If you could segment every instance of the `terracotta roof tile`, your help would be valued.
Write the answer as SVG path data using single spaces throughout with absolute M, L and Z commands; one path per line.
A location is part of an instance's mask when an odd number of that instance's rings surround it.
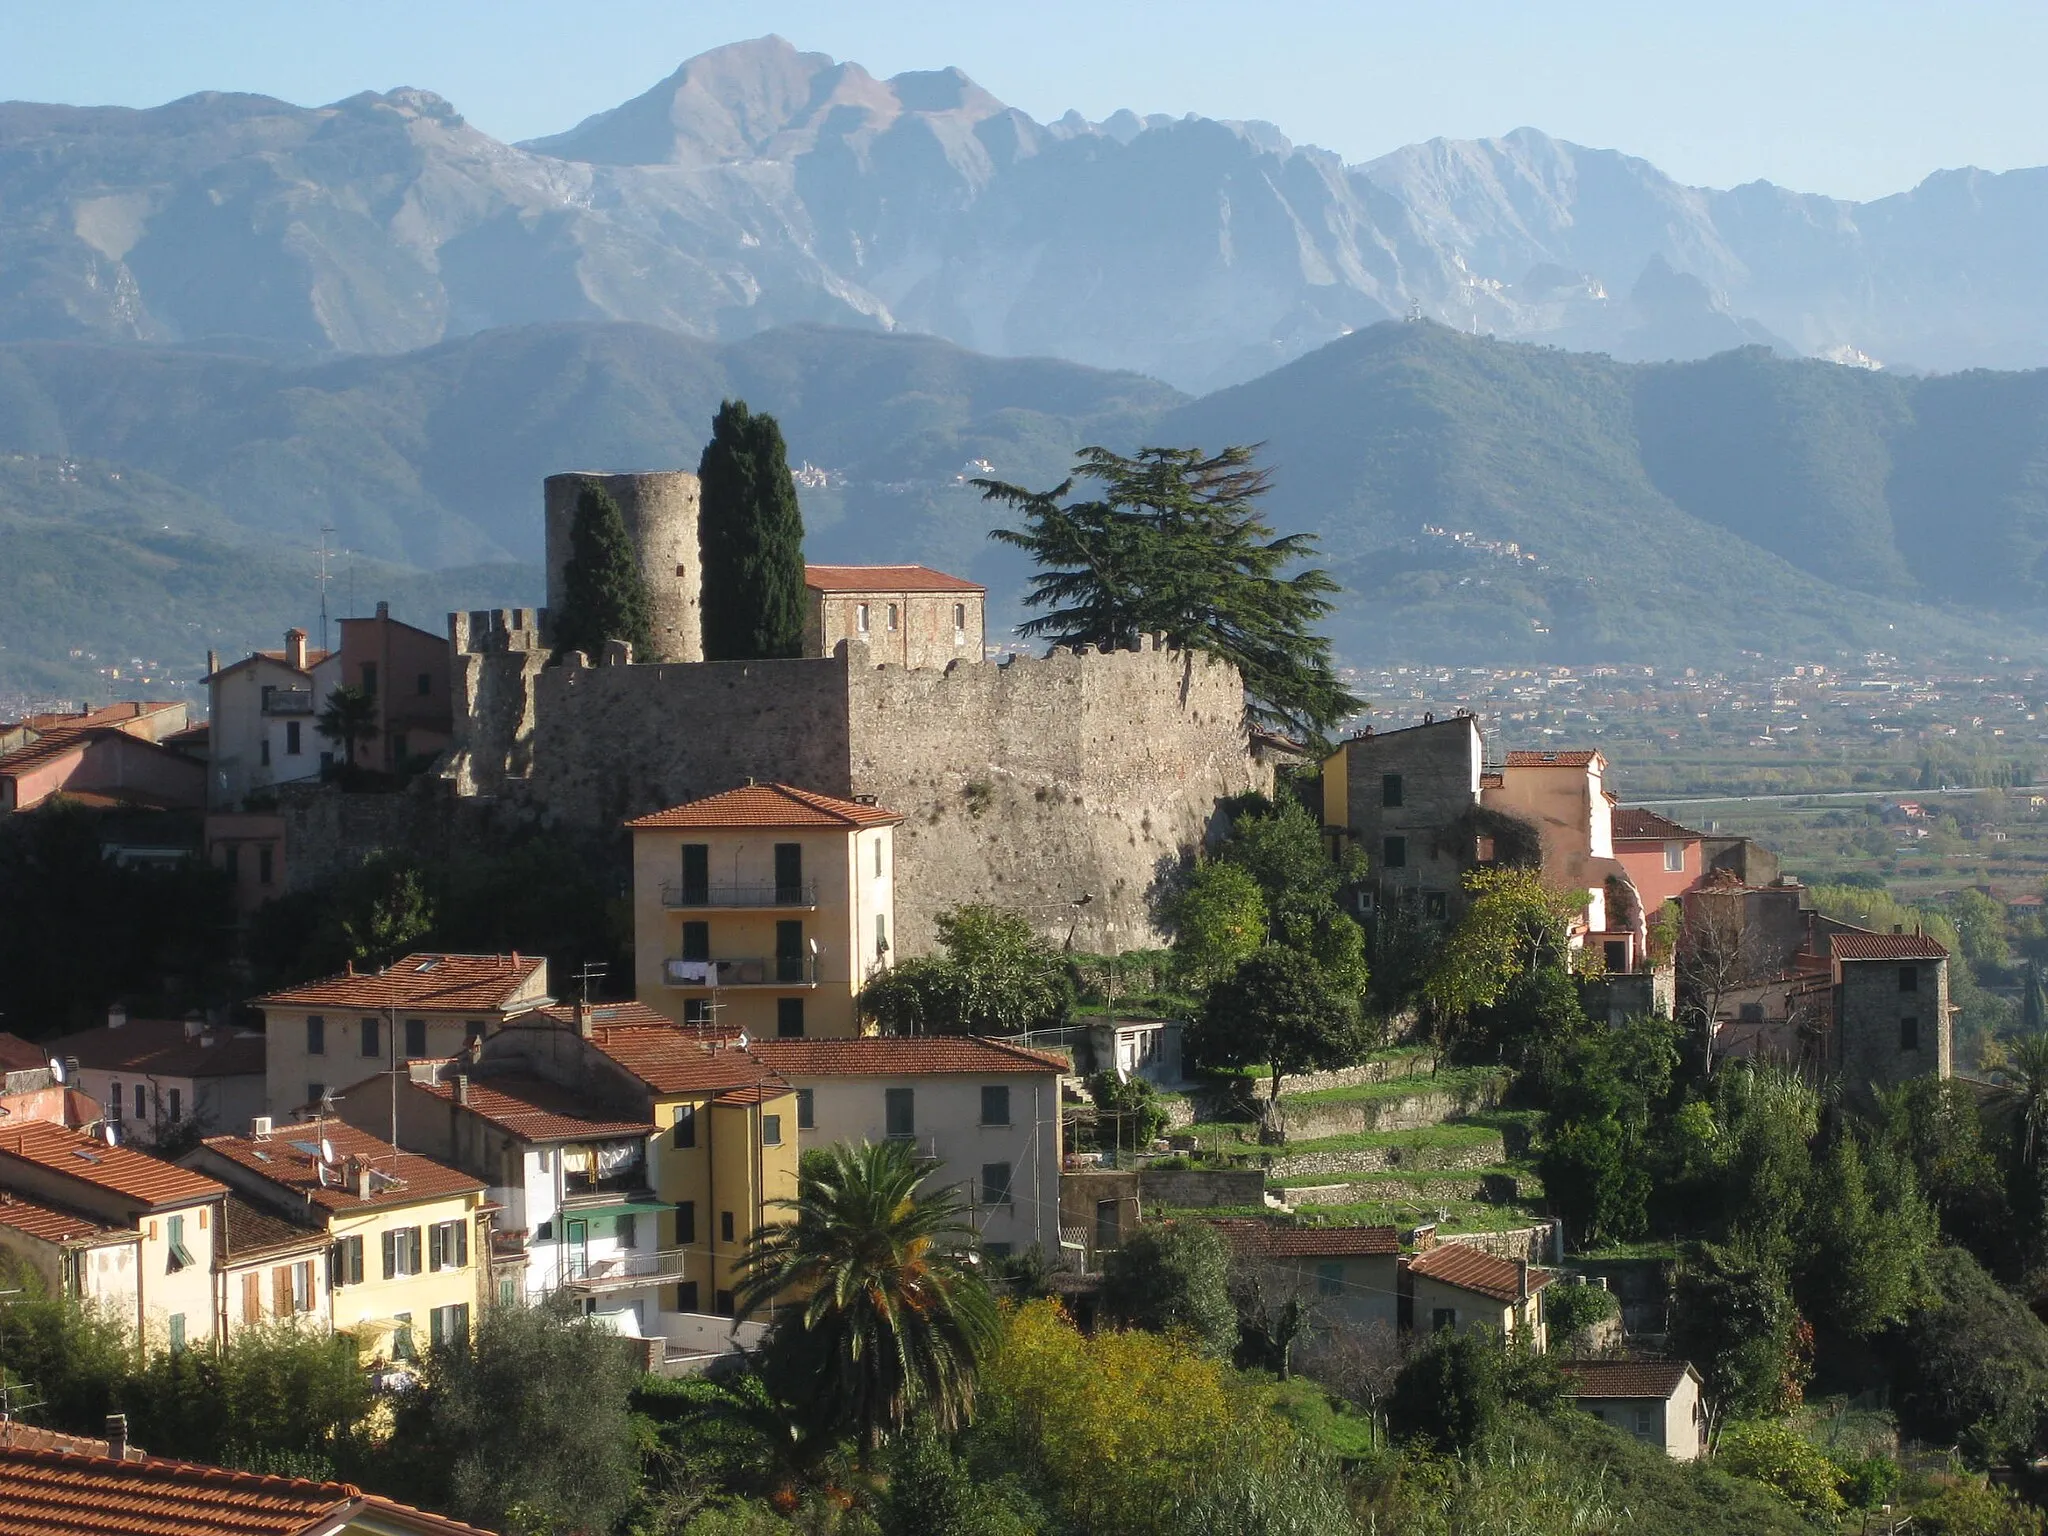
M 105 1025 L 46 1041 L 50 1056 L 75 1057 L 81 1065 L 98 1070 L 143 1071 L 166 1077 L 262 1076 L 266 1068 L 266 1037 L 258 1032 L 208 1028 L 197 1036 L 188 1035 L 184 1021 L 132 1019 L 117 1029 Z
M 8 1032 L 0 1031 L 0 1072 L 21 1072 L 46 1068 L 52 1054 L 41 1046 Z
M 537 1076 L 497 1073 L 486 1077 L 469 1077 L 465 1110 L 521 1139 L 535 1142 L 654 1133 L 657 1128 L 650 1122 L 623 1120 L 602 1114 L 591 1102 Z M 414 1080 L 411 1086 L 452 1105 L 456 1099 L 455 1072 L 449 1071 L 440 1082 Z
M 1443 1243 L 1409 1260 L 1410 1272 L 1505 1303 L 1517 1301 L 1519 1294 L 1519 1269 L 1515 1263 L 1464 1244 Z M 1528 1286 L 1532 1295 L 1554 1278 L 1548 1271 L 1531 1268 L 1528 1272 Z
M 1607 1399 L 1646 1398 L 1669 1399 L 1677 1390 L 1690 1368 L 1685 1361 L 1628 1360 L 1560 1361 L 1561 1370 L 1574 1380 L 1580 1397 Z
M 223 1225 L 225 1258 L 229 1262 L 237 1262 L 277 1250 L 327 1243 L 324 1230 L 299 1225 L 258 1207 L 231 1192 L 224 1203 Z
M 409 1536 L 489 1536 L 469 1526 L 362 1493 L 355 1487 L 151 1458 L 132 1460 L 16 1446 L 0 1448 L 0 1536 L 305 1536 L 336 1530 L 347 1517 L 360 1513 Z
M 1612 836 L 1618 840 L 1653 840 L 1662 841 L 1698 839 L 1702 834 L 1643 807 L 1615 806 L 1611 813 Z
M 68 755 L 83 751 L 100 732 L 93 729 L 63 728 L 49 732 L 11 752 L 0 754 L 0 776 L 9 776 L 35 768 Z
M 639 1026 L 594 1027 L 591 1045 L 660 1094 L 713 1093 L 766 1081 L 781 1082 L 772 1069 L 752 1050 L 744 1050 L 669 1024 L 665 1027 Z
M 0 1182 L 5 1182 L 8 1159 L 16 1159 L 128 1199 L 145 1208 L 186 1203 L 224 1195 L 226 1186 L 179 1165 L 126 1146 L 109 1146 L 92 1135 L 46 1122 L 24 1122 L 8 1125 L 0 1121 Z
M 1602 755 L 1597 750 L 1538 751 L 1520 750 L 1507 752 L 1505 763 L 1507 767 L 1587 766 Z
M 1399 1252 L 1398 1230 L 1391 1226 L 1344 1226 L 1338 1227 L 1292 1226 L 1246 1218 L 1214 1220 L 1236 1253 L 1269 1257 L 1309 1257 L 1392 1256 Z
M 263 1142 L 241 1135 L 209 1137 L 188 1157 L 204 1166 L 209 1155 L 234 1165 L 329 1212 L 342 1213 L 403 1206 L 426 1200 L 485 1190 L 483 1181 L 418 1153 L 395 1151 L 389 1143 L 342 1121 L 328 1120 L 318 1125 L 305 1123 L 281 1126 Z M 340 1175 L 351 1157 L 368 1161 L 378 1176 L 367 1200 L 341 1184 Z M 320 1184 L 318 1141 L 324 1135 L 332 1145 L 339 1165 L 333 1169 L 334 1184 Z M 387 1175 L 395 1175 L 397 1183 L 385 1183 Z
M 1047 1071 L 1065 1073 L 1072 1069 L 1061 1056 L 976 1037 L 954 1036 L 872 1036 L 852 1039 L 766 1039 L 750 1042 L 749 1050 L 784 1076 L 909 1076 L 951 1074 L 989 1075 Z
M 694 1038 L 705 1040 L 730 1040 L 742 1032 L 738 1026 L 701 1026 L 680 1024 L 638 1000 L 591 1004 L 592 1023 L 601 1026 L 629 1026 L 673 1029 Z M 541 1008 L 538 1013 L 560 1025 L 574 1027 L 577 1017 L 577 1004 L 560 1003 Z
M 545 958 L 529 956 L 415 953 L 378 972 L 332 976 L 270 993 L 253 1000 L 257 1005 L 328 1007 L 358 1009 L 411 1008 L 422 1011 L 460 1012 L 497 1010 L 509 1005 L 545 965 Z
M 940 591 L 983 593 L 987 590 L 983 585 L 920 565 L 805 565 L 805 584 L 808 589 L 834 593 Z
M 1937 960 L 1947 958 L 1949 953 L 1937 940 L 1916 934 L 1846 933 L 1837 931 L 1828 938 L 1831 958 L 1839 960 Z
M 11 1191 L 0 1190 L 0 1225 L 50 1243 L 61 1243 L 116 1234 L 125 1230 L 107 1225 L 93 1218 L 40 1202 Z
M 871 805 L 833 797 L 779 783 L 744 786 L 628 821 L 627 827 L 637 829 L 739 828 L 748 827 L 830 827 L 854 829 L 894 825 L 903 821 L 902 815 Z
M 111 1447 L 108 1441 L 25 1424 L 13 1419 L 0 1419 L 0 1450 L 16 1449 L 72 1452 L 76 1454 L 103 1457 L 110 1457 Z M 141 1453 L 131 1448 L 124 1460 L 142 1460 Z

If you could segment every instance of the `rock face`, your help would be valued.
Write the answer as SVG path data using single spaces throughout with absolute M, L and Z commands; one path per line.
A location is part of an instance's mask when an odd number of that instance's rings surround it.
M 2048 224 L 2048 170 L 1940 173 L 1912 191 L 1860 206 L 1756 183 L 1726 192 L 1680 186 L 1641 160 L 1520 130 L 1495 140 L 1416 144 L 1361 166 L 1291 142 L 1269 124 L 1164 117 L 1034 122 L 950 68 L 885 79 L 770 37 L 705 53 L 639 97 L 560 134 L 512 147 L 475 130 L 438 95 L 409 88 L 306 109 L 260 96 L 205 93 L 150 110 L 0 105 L 0 337 L 192 342 L 280 355 L 404 351 L 496 326 L 546 320 L 623 319 L 724 339 L 799 320 L 928 331 L 981 351 L 1138 369 L 1195 390 L 1250 378 L 1356 328 L 1414 309 L 1462 329 L 1536 338 L 1643 359 L 1697 356 L 1746 341 L 1937 368 L 2034 365 L 2048 359 L 2048 308 L 2031 259 Z

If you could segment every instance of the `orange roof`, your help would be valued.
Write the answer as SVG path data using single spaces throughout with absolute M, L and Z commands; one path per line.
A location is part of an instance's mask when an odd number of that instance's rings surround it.
M 1618 840 L 1655 840 L 1660 841 L 1698 839 L 1702 834 L 1643 807 L 1615 806 L 1611 813 L 1612 836 Z
M 774 1079 L 767 1080 L 726 1090 L 715 1097 L 712 1102 L 718 1106 L 737 1107 L 768 1102 L 791 1092 L 789 1086 Z
M 234 1263 L 279 1250 L 326 1244 L 328 1240 L 324 1230 L 300 1226 L 255 1206 L 231 1192 L 226 1199 L 223 1212 L 224 1256 L 227 1262 Z
M 47 1068 L 51 1053 L 37 1045 L 9 1032 L 0 1031 L 0 1072 L 21 1072 Z
M 46 732 L 36 740 L 0 756 L 0 776 L 11 776 L 85 750 L 96 737 L 108 734 L 125 734 L 107 728 L 64 728 Z
M 1420 1254 L 1408 1261 L 1409 1272 L 1504 1303 L 1516 1302 L 1520 1295 L 1520 1271 L 1517 1264 L 1463 1244 L 1445 1243 Z M 1550 1272 L 1532 1268 L 1528 1269 L 1528 1290 L 1533 1295 L 1552 1281 Z
M 670 1025 L 594 1027 L 592 1045 L 658 1093 L 717 1092 L 763 1081 L 780 1084 L 780 1079 L 751 1051 L 719 1043 L 719 1037 L 702 1035 Z
M 0 1536 L 312 1536 L 335 1532 L 359 1514 L 405 1536 L 489 1536 L 478 1529 L 368 1494 L 349 1484 L 319 1482 L 153 1458 L 134 1460 L 14 1446 L 0 1448 Z
M 81 1436 L 25 1424 L 13 1419 L 0 1419 L 0 1449 L 25 1449 L 74 1452 L 78 1454 L 105 1457 L 111 1456 L 111 1446 L 107 1440 Z M 124 1459 L 143 1460 L 142 1453 L 130 1447 Z
M 1393 1226 L 1359 1226 L 1325 1227 L 1283 1225 L 1251 1218 L 1232 1218 L 1213 1221 L 1236 1252 L 1271 1257 L 1309 1257 L 1392 1256 L 1399 1252 L 1398 1231 Z
M 198 1035 L 189 1035 L 184 1021 L 131 1019 L 117 1028 L 104 1025 L 46 1041 L 50 1056 L 76 1058 L 82 1066 L 98 1070 L 141 1071 L 167 1077 L 263 1076 L 266 1062 L 266 1037 L 260 1033 L 206 1028 Z
M 241 1134 L 207 1138 L 190 1157 L 202 1161 L 210 1154 L 330 1212 L 347 1213 L 398 1206 L 485 1190 L 483 1181 L 418 1153 L 395 1151 L 389 1143 L 342 1121 L 283 1125 L 262 1142 Z M 370 1196 L 364 1199 L 342 1183 L 349 1158 L 367 1161 L 375 1173 Z M 324 1135 L 338 1158 L 330 1168 L 330 1185 L 320 1183 L 318 1143 Z
M 986 593 L 983 585 L 920 565 L 806 565 L 805 584 L 807 588 L 823 592 L 844 593 L 963 592 Z
M 748 1043 L 751 1052 L 784 1076 L 911 1076 L 947 1074 L 990 1075 L 1045 1071 L 1064 1073 L 1072 1069 L 1063 1057 L 976 1037 L 928 1036 L 876 1036 L 848 1039 L 765 1039 Z
M 1564 751 L 1509 751 L 1505 761 L 1507 767 L 1586 766 L 1602 756 L 1597 750 L 1568 750 Z
M 669 1017 L 638 1001 L 620 1001 L 589 1005 L 593 1023 L 602 1026 L 636 1026 L 675 1030 L 702 1040 L 731 1040 L 741 1032 L 737 1025 L 680 1025 Z M 556 1003 L 536 1011 L 557 1024 L 573 1027 L 576 1023 L 577 1004 Z
M 62 1243 L 116 1234 L 122 1231 L 88 1217 L 35 1201 L 10 1191 L 0 1190 L 0 1225 L 50 1243 Z
M 258 1005 L 326 1007 L 378 1010 L 392 1008 L 450 1012 L 492 1011 L 507 1007 L 545 963 L 545 958 L 528 956 L 415 953 L 378 972 L 346 973 L 286 988 L 252 1000 Z
M 585 1100 L 540 1077 L 518 1074 L 469 1077 L 465 1109 L 524 1141 L 535 1142 L 654 1133 L 653 1123 L 603 1117 Z M 451 1104 L 456 1102 L 455 1074 L 446 1074 L 440 1082 L 414 1080 L 411 1086 Z
M 1837 932 L 1829 935 L 1829 955 L 1836 960 L 1938 960 L 1947 958 L 1949 953 L 1938 941 L 1921 934 L 1892 934 L 1869 932 Z
M 904 817 L 871 804 L 840 799 L 778 783 L 752 784 L 627 821 L 627 827 L 637 829 L 829 827 L 858 829 L 899 824 Z
M 302 675 L 309 674 L 314 667 L 334 653 L 328 650 L 308 647 L 306 653 L 306 667 L 302 669 L 291 669 L 283 649 L 261 649 L 226 665 L 199 680 L 206 682 L 226 675 L 261 660 L 267 660 L 286 667 L 290 670 L 302 670 Z
M 1575 1381 L 1578 1397 L 1602 1399 L 1670 1399 L 1691 1369 L 1687 1362 L 1646 1360 L 1587 1360 L 1560 1362 L 1561 1370 Z
M 188 1169 L 126 1146 L 109 1146 L 97 1137 L 46 1122 L 23 1121 L 17 1124 L 0 1123 L 0 1182 L 6 1179 L 6 1159 L 13 1158 L 131 1200 L 145 1208 L 186 1203 L 225 1195 L 224 1185 Z

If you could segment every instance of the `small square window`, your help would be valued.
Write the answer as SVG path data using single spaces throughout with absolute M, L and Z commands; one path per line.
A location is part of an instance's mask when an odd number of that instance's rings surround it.
M 686 921 L 682 924 L 681 945 L 681 958 L 686 961 L 704 962 L 711 959 L 708 921 Z
M 1010 1089 L 1007 1085 L 985 1085 L 980 1089 L 981 1109 L 981 1124 L 985 1126 L 1007 1126 L 1011 1124 Z
M 1344 1267 L 1341 1261 L 1318 1263 L 1316 1272 L 1318 1294 L 1326 1297 L 1333 1297 L 1341 1295 L 1344 1289 Z
M 414 1018 L 405 1020 L 405 1050 L 408 1058 L 417 1059 L 426 1057 L 428 1052 L 426 1020 Z
M 721 1211 L 720 1216 L 720 1241 L 729 1244 L 735 1241 L 735 1217 L 732 1211 Z
M 699 1285 L 698 1281 L 684 1281 L 677 1286 L 677 1311 L 694 1314 L 700 1310 Z
M 778 1114 L 764 1114 L 762 1118 L 762 1127 L 761 1138 L 764 1146 L 774 1147 L 782 1144 L 781 1124 L 783 1118 Z
M 1919 967 L 1912 965 L 1900 966 L 1898 981 L 1898 990 L 1902 993 L 1913 993 L 1919 991 Z
M 308 1016 L 305 1021 L 306 1033 L 306 1053 L 315 1056 L 324 1055 L 324 1043 L 325 1021 L 323 1016 Z
M 696 1106 L 692 1104 L 681 1104 L 674 1107 L 673 1115 L 674 1136 L 672 1145 L 679 1149 L 693 1148 L 696 1144 Z
M 302 755 L 302 727 L 300 721 L 288 721 L 286 725 L 286 755 Z
M 779 1038 L 802 1038 L 805 1033 L 805 1012 L 804 999 L 800 997 L 777 998 L 777 1034 Z
M 1383 851 L 1382 864 L 1384 868 L 1391 869 L 1405 868 L 1407 864 L 1407 850 L 1405 836 L 1388 836 L 1383 839 Z
M 1434 1308 L 1431 1315 L 1431 1326 L 1433 1333 L 1456 1329 L 1458 1316 L 1456 1308 Z
M 889 631 L 894 632 L 899 629 L 899 613 L 897 604 L 892 603 L 887 605 L 887 622 Z
M 1663 850 L 1665 872 L 1676 873 L 1683 872 L 1685 865 L 1685 845 L 1681 842 L 1665 842 Z
M 1917 1016 L 1901 1017 L 1899 1031 L 1899 1049 L 1903 1052 L 1917 1052 L 1920 1048 L 1920 1022 Z
M 982 1164 L 980 1182 L 980 1203 L 984 1205 L 1006 1206 L 1012 1204 L 1012 1165 L 1006 1161 Z
M 892 1139 L 907 1139 L 915 1136 L 915 1109 L 914 1090 L 909 1088 L 885 1088 L 885 1134 Z
M 359 1048 L 362 1057 L 373 1058 L 380 1054 L 380 1038 L 379 1021 L 374 1018 L 364 1018 L 359 1021 Z
M 814 1090 L 807 1088 L 796 1089 L 797 1113 L 797 1122 L 799 1130 L 815 1129 Z
M 1404 787 L 1402 774 L 1384 774 L 1382 778 L 1382 805 L 1386 808 L 1398 808 L 1404 805 Z
M 870 614 L 869 605 L 865 603 L 859 603 L 855 605 L 856 628 L 859 633 L 866 634 L 870 632 Z

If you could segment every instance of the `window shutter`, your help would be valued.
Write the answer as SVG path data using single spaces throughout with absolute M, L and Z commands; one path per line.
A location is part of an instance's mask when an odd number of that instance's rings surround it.
M 242 1300 L 243 1322 L 247 1324 L 259 1324 L 262 1319 L 262 1308 L 260 1275 L 252 1271 L 244 1274 L 242 1278 L 243 1295 Z
M 467 1218 L 450 1224 L 454 1238 L 454 1267 L 461 1268 L 467 1267 L 469 1260 L 469 1249 L 468 1238 L 469 1226 Z
M 292 1314 L 292 1279 L 290 1266 L 279 1266 L 273 1270 L 273 1313 L 281 1319 Z
M 443 1266 L 445 1227 L 439 1223 L 428 1228 L 429 1268 L 433 1271 L 439 1271 Z
M 395 1230 L 388 1230 L 382 1234 L 382 1256 L 383 1278 L 388 1280 L 397 1277 L 397 1234 Z

